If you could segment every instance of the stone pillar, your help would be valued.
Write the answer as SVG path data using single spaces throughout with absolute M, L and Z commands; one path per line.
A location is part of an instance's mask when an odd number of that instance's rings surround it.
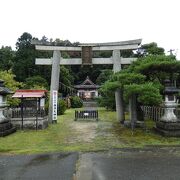
M 48 120 L 50 124 L 51 123 L 53 122 L 52 118 L 53 114 L 52 114 L 53 112 L 52 111 L 53 101 L 52 103 L 53 97 L 53 90 L 54 90 L 58 91 L 59 89 L 59 84 L 60 68 L 60 61 L 61 55 L 60 51 L 55 50 L 53 53 L 52 65 L 51 78 L 50 96 L 49 105 L 49 116 Z
M 117 89 L 115 92 L 116 109 L 117 116 L 117 120 L 122 123 L 124 122 L 125 118 L 124 112 L 123 101 L 123 93 L 121 89 Z M 120 50 L 113 50 L 113 69 L 114 73 L 119 72 L 121 69 L 121 63 Z
M 136 96 L 137 95 L 133 94 L 130 96 L 129 103 L 129 110 L 130 114 L 131 128 L 134 129 L 137 121 L 137 107 Z

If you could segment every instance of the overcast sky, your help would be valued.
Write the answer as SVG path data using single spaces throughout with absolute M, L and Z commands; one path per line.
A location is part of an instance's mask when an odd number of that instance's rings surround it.
M 129 40 L 143 38 L 142 44 L 143 43 L 157 42 L 159 46 L 165 48 L 166 52 L 170 49 L 174 49 L 177 54 L 178 59 L 180 59 L 180 0 L 0 0 L 0 46 L 11 46 L 14 50 L 17 39 L 21 36 L 23 32 L 28 32 L 34 37 L 40 38 L 44 35 L 48 38 L 56 39 L 57 38 L 64 40 L 68 39 L 72 42 L 78 41 L 82 43 L 95 42 L 107 42 Z

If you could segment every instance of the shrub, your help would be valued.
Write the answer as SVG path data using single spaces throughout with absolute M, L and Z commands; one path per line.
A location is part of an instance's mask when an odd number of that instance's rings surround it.
M 67 108 L 67 106 L 65 100 L 59 99 L 58 102 L 58 115 L 63 115 L 65 112 Z
M 98 104 L 99 107 L 104 107 L 108 110 L 113 110 L 113 112 L 116 108 L 115 103 L 115 97 L 113 96 L 109 96 L 111 97 L 98 97 L 96 100 Z
M 74 108 L 79 108 L 83 106 L 83 101 L 79 98 L 81 97 L 75 96 L 71 98 L 71 107 Z
M 67 106 L 65 100 L 62 99 L 58 99 L 58 105 L 57 114 L 59 115 L 63 115 L 65 112 L 67 108 Z M 46 112 L 48 112 L 49 108 L 49 101 L 50 100 L 46 101 L 45 108 Z

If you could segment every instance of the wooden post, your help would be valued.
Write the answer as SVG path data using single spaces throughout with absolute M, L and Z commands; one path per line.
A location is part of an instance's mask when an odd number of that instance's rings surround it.
M 23 110 L 24 108 L 23 96 L 22 94 L 21 101 L 21 115 L 22 123 L 21 128 L 23 131 L 23 122 L 24 118 L 23 120 L 24 112 Z

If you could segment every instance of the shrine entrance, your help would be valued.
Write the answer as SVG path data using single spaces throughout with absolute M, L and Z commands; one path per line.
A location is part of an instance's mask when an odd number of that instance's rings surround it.
M 118 42 L 102 43 L 98 43 L 78 44 L 80 45 L 76 47 L 58 46 L 53 46 L 44 44 L 43 45 L 41 41 L 33 40 L 32 42 L 35 46 L 36 50 L 47 51 L 53 51 L 53 57 L 49 59 L 40 58 L 36 58 L 36 64 L 39 65 L 52 65 L 51 82 L 50 94 L 49 113 L 49 120 L 48 118 L 49 123 L 51 123 L 56 122 L 57 118 L 57 96 L 59 88 L 59 83 L 60 65 L 90 65 L 90 66 L 99 64 L 100 65 L 108 64 L 112 64 L 114 73 L 119 72 L 124 64 L 130 64 L 131 62 L 136 60 L 136 58 L 125 58 L 121 57 L 121 51 L 124 50 L 136 50 L 141 43 L 142 39 L 137 39 L 135 40 L 124 41 Z M 122 121 L 123 117 L 123 110 L 121 93 L 119 89 L 117 89 L 115 93 L 116 106 L 117 118 L 118 121 Z M 112 51 L 112 57 L 108 58 L 94 58 L 93 56 L 93 52 L 96 51 Z M 69 52 L 67 51 L 73 52 L 80 51 L 81 53 L 81 58 L 67 58 L 65 59 L 61 57 L 61 52 Z

